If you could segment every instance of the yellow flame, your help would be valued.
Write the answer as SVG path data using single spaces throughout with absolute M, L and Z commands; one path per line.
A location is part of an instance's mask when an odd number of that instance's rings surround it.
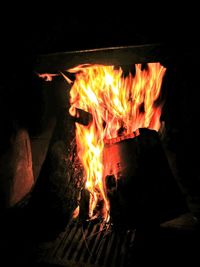
M 156 107 L 155 102 L 159 97 L 161 88 L 162 80 L 166 70 L 160 63 L 148 63 L 146 69 L 142 70 L 141 64 L 135 64 L 136 71 L 134 76 L 130 73 L 127 77 L 123 77 L 123 72 L 121 68 L 115 70 L 114 66 L 94 65 L 81 65 L 67 71 L 76 74 L 76 78 L 70 92 L 70 100 L 71 106 L 69 112 L 74 117 L 76 107 L 92 114 L 93 120 L 87 127 L 76 123 L 76 138 L 78 151 L 78 155 L 84 167 L 86 181 L 85 186 L 90 192 L 90 199 L 89 216 L 93 217 L 97 211 L 95 209 L 99 202 L 104 202 L 100 212 L 104 219 L 108 221 L 109 217 L 109 204 L 103 184 L 103 160 L 102 158 L 105 139 L 117 138 L 119 129 L 123 127 L 124 131 L 123 135 L 130 135 L 139 128 L 150 128 L 158 131 L 160 127 L 160 118 L 162 105 Z

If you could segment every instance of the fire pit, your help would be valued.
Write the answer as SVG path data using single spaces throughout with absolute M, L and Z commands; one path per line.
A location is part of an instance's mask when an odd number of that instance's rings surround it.
M 72 52 L 40 56 L 38 59 L 37 74 L 50 82 L 57 78 L 64 80 L 62 85 L 68 89 L 66 103 L 67 108 L 66 119 L 73 125 L 71 135 L 67 141 L 68 147 L 67 161 L 70 166 L 71 179 L 75 181 L 78 168 L 78 179 L 82 174 L 82 180 L 78 188 L 79 196 L 76 200 L 77 206 L 73 214 L 74 219 L 78 217 L 81 222 L 91 221 L 95 222 L 95 219 L 105 224 L 115 226 L 126 231 L 153 225 L 158 225 L 162 222 L 176 217 L 187 210 L 183 197 L 176 183 L 163 148 L 161 138 L 161 119 L 164 102 L 163 85 L 167 68 L 164 64 L 169 58 L 164 47 L 160 45 L 147 45 Z M 75 254 L 77 259 L 79 253 L 78 250 Z M 79 164 L 73 165 L 73 161 Z M 71 166 L 76 166 L 73 170 Z

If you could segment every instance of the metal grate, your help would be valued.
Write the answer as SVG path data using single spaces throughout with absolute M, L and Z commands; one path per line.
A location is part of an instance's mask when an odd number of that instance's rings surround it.
M 122 230 L 118 231 L 114 230 L 111 226 L 107 227 L 101 223 L 88 222 L 87 225 L 73 221 L 66 227 L 65 231 L 60 234 L 57 239 L 53 242 L 51 247 L 43 251 L 40 255 L 39 262 L 58 265 L 61 266 L 74 266 L 78 267 L 93 266 L 106 266 L 121 267 L 128 266 L 129 256 L 130 258 L 131 249 L 135 236 L 135 230 Z

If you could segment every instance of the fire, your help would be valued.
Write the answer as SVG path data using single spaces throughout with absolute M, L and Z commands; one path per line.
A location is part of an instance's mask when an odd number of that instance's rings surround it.
M 96 208 L 100 202 L 103 203 L 100 212 L 103 217 L 107 222 L 109 219 L 109 204 L 103 184 L 103 152 L 105 141 L 119 136 L 130 136 L 139 128 L 150 128 L 158 131 L 160 127 L 160 117 L 162 109 L 162 104 L 156 105 L 155 101 L 159 98 L 161 89 L 162 80 L 166 70 L 160 63 L 149 63 L 144 70 L 140 64 L 135 64 L 135 73 L 134 77 L 131 73 L 125 77 L 121 68 L 117 69 L 113 66 L 95 65 L 80 65 L 67 71 L 71 73 L 75 73 L 76 77 L 70 92 L 70 100 L 71 106 L 69 111 L 72 116 L 75 116 L 77 108 L 83 110 L 92 114 L 92 120 L 87 126 L 76 123 L 76 139 L 78 151 L 78 155 L 84 167 L 86 183 L 84 184 L 90 193 L 90 199 L 89 214 L 90 218 L 98 215 Z

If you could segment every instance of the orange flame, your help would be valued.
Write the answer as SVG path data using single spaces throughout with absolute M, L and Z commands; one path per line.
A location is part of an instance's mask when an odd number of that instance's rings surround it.
M 162 80 L 166 70 L 160 63 L 148 63 L 146 69 L 142 70 L 141 64 L 135 64 L 136 71 L 134 76 L 130 73 L 127 77 L 123 77 L 123 72 L 121 68 L 115 70 L 114 66 L 92 65 L 80 65 L 67 71 L 76 74 L 76 78 L 70 92 L 70 100 L 71 106 L 69 111 L 72 116 L 75 116 L 77 107 L 92 114 L 93 119 L 87 127 L 76 123 L 76 138 L 79 157 L 84 167 L 86 183 L 84 184 L 90 193 L 89 217 L 91 218 L 98 214 L 95 209 L 99 202 L 103 202 L 101 214 L 107 222 L 109 219 L 109 203 L 103 185 L 103 150 L 106 139 L 116 138 L 119 134 L 119 130 L 123 129 L 120 135 L 129 136 L 139 128 L 150 128 L 158 131 L 160 127 L 160 117 L 162 109 L 162 105 L 155 105 L 155 101 L 159 98 L 161 88 Z
M 53 77 L 58 76 L 59 76 L 59 74 L 55 74 L 45 73 L 41 74 L 37 73 L 38 76 L 48 82 L 51 82 L 53 79 Z

